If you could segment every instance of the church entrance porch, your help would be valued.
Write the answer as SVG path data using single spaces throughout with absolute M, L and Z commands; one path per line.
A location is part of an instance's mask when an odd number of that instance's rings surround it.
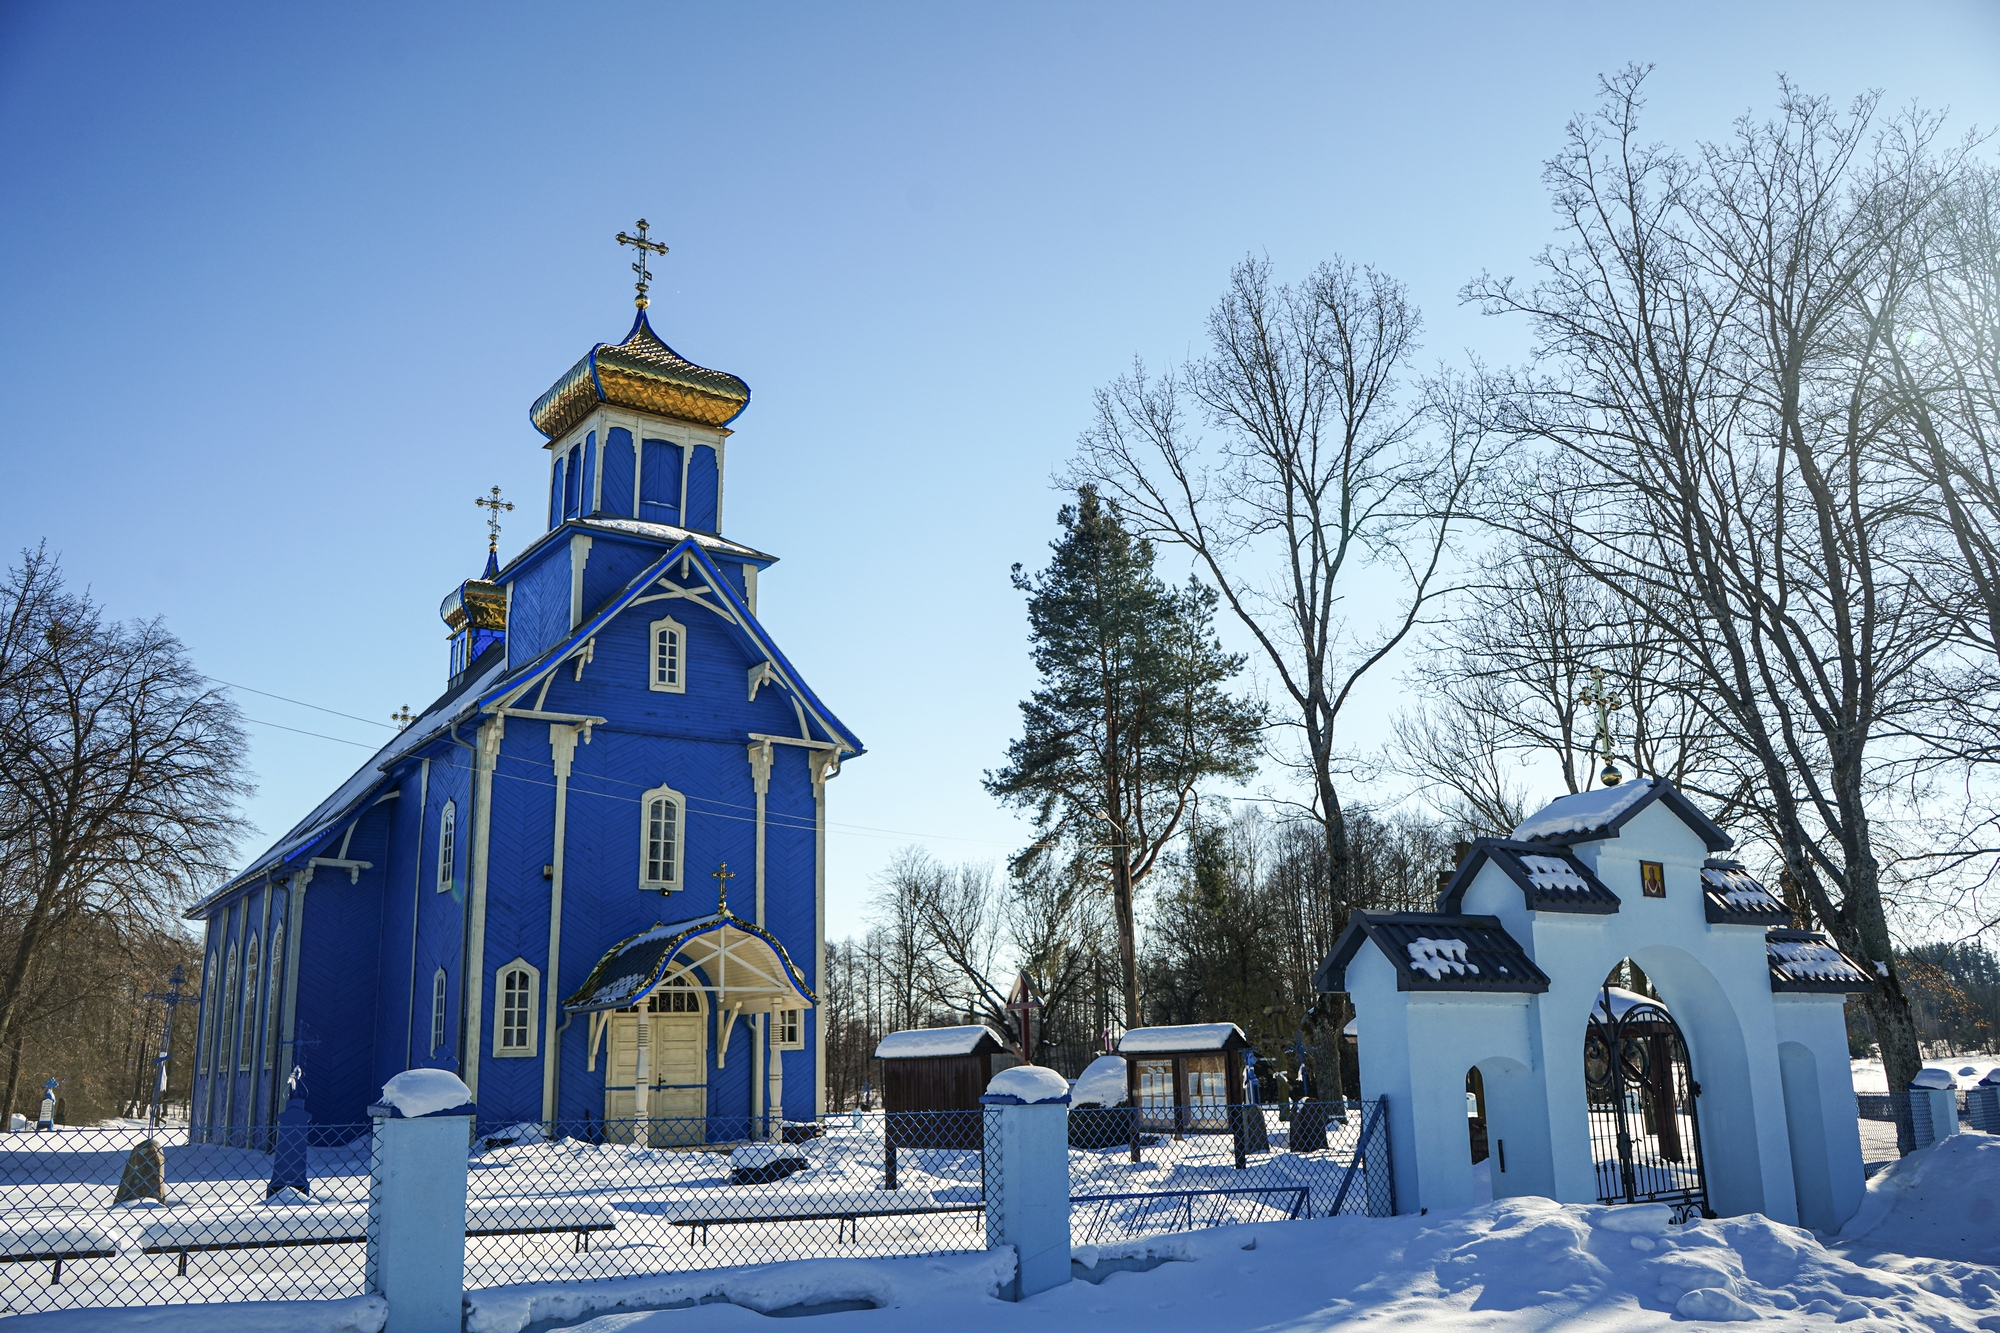
M 1697 1216 L 1713 1216 L 1708 1202 L 1697 1106 L 1700 1087 L 1693 1077 L 1686 1041 L 1671 1015 L 1658 1000 L 1606 982 L 1586 1028 L 1584 1058 L 1590 1136 L 1599 1203 L 1663 1202 L 1672 1206 L 1676 1223 Z
M 708 1057 L 702 995 L 684 972 L 665 983 L 644 1001 L 613 1012 L 606 1021 L 607 1065 L 604 1105 L 607 1141 L 634 1143 L 640 1138 L 639 1122 L 645 1121 L 647 1146 L 662 1147 L 702 1143 L 705 1138 Z M 646 1084 L 645 1105 L 640 1104 L 639 1085 Z M 643 1078 L 640 1058 L 642 1046 L 646 1056 Z

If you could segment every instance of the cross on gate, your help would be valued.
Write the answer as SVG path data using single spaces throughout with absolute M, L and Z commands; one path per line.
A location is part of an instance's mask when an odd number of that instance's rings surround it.
M 1592 668 L 1591 683 L 1578 693 L 1578 702 L 1595 707 L 1597 714 L 1597 746 L 1604 760 L 1601 781 L 1607 786 L 1617 785 L 1623 778 L 1613 761 L 1610 711 L 1625 708 L 1625 700 L 1619 692 L 1605 689 L 1605 674 L 1602 668 Z
M 650 282 L 647 260 L 649 254 L 665 255 L 669 248 L 663 243 L 653 241 L 648 238 L 648 222 L 642 217 L 636 222 L 637 236 L 632 236 L 621 230 L 614 239 L 621 245 L 630 245 L 638 250 L 638 260 L 630 266 L 637 275 L 635 305 L 642 311 L 650 305 L 648 294 Z
M 497 552 L 497 540 L 501 526 L 499 516 L 502 511 L 510 511 L 514 509 L 514 504 L 503 500 L 501 488 L 497 485 L 490 487 L 490 496 L 475 498 L 475 505 L 489 510 L 486 520 L 489 531 L 489 552 Z

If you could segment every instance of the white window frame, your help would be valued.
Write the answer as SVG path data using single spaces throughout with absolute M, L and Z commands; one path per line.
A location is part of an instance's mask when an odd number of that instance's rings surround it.
M 279 1035 L 278 1025 L 281 1014 L 281 991 L 285 924 L 282 918 L 273 928 L 269 955 L 265 968 L 268 977 L 262 1067 L 266 1070 L 274 1069 Z
M 772 1035 L 771 1047 L 776 1050 L 804 1050 L 805 1038 L 804 1007 L 776 1005 L 771 1013 Z M 795 1015 L 795 1036 L 788 1040 L 782 1037 L 785 1027 L 784 1017 L 787 1013 Z
M 495 975 L 494 1012 L 492 1043 L 492 1053 L 497 1058 L 528 1058 L 538 1055 L 540 989 L 541 979 L 539 970 L 523 958 L 518 957 L 500 968 Z M 506 982 L 510 975 L 525 975 L 528 980 L 526 991 L 526 1044 L 522 1047 L 506 1047 L 503 1041 L 507 1025 Z
M 244 974 L 242 1004 L 242 1040 L 239 1046 L 237 1072 L 252 1070 L 256 1057 L 255 1047 L 259 1028 L 260 1011 L 258 1001 L 261 989 L 260 972 L 264 963 L 259 932 L 252 931 L 248 938 L 243 961 Z
M 649 629 L 647 664 L 649 689 L 660 692 L 685 693 L 688 670 L 688 638 L 686 627 L 676 619 L 668 617 L 653 621 Z M 659 677 L 658 651 L 660 635 L 669 629 L 675 634 L 678 646 L 676 676 L 672 683 L 663 683 Z
M 217 1032 L 219 1026 L 223 984 L 223 951 L 219 947 L 211 952 L 203 974 L 203 993 L 202 1002 L 204 1013 L 201 1048 L 198 1061 L 199 1071 L 205 1074 L 213 1071 L 212 1056 L 219 1043 Z
M 216 1073 L 226 1075 L 234 1071 L 235 1051 L 234 1041 L 240 1022 L 240 976 L 238 970 L 239 955 L 236 942 L 232 940 L 229 944 L 225 966 L 225 990 L 223 1001 L 222 1021 L 229 1025 L 224 1034 L 214 1067 Z
M 670 787 L 663 785 L 644 792 L 640 802 L 639 859 L 639 884 L 644 891 L 678 892 L 683 886 L 683 872 L 686 855 L 687 821 L 687 808 L 685 795 Z M 669 799 L 674 803 L 676 814 L 676 827 L 670 878 L 656 879 L 649 875 L 651 860 L 651 826 L 653 805 L 657 799 Z
M 448 1011 L 449 983 L 447 970 L 440 966 L 434 973 L 432 999 L 431 1038 L 426 1059 L 435 1059 L 440 1048 L 447 1045 L 449 1036 L 447 1025 Z
M 437 892 L 444 893 L 451 891 L 455 882 L 456 814 L 455 800 L 447 800 L 440 813 L 438 840 Z

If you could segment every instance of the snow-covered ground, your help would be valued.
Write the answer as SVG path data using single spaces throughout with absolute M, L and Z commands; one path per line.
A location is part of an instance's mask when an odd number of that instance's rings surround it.
M 2000 1054 L 1984 1053 L 1976 1055 L 1961 1056 L 1925 1061 L 1925 1068 L 1944 1070 L 1952 1075 L 1958 1089 L 1965 1090 L 1976 1086 L 1985 1075 L 2000 1065 Z M 1851 1063 L 1854 1090 L 1858 1094 L 1886 1094 L 1889 1090 L 1883 1063 L 1876 1059 L 1854 1059 Z

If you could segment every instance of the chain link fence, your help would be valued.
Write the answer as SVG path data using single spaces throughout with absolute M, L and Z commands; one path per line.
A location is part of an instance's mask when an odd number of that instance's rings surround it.
M 832 1115 L 822 1122 L 775 1124 L 722 1117 L 609 1121 L 517 1125 L 484 1132 L 476 1145 L 468 1182 L 466 1285 L 471 1288 L 520 1283 L 658 1274 L 814 1257 L 903 1255 L 985 1248 L 983 1115 L 979 1110 Z
M 68 1308 L 347 1297 L 366 1292 L 366 1248 L 372 1143 L 371 1126 L 363 1124 L 286 1127 L 263 1132 L 264 1148 L 188 1142 L 186 1128 L 70 1129 L 0 1135 L 0 1309 L 9 1314 Z
M 1242 1223 L 1341 1215 L 1387 1216 L 1394 1211 L 1385 1105 L 1378 1100 L 1300 1103 L 1287 1118 L 1269 1105 L 1078 1109 L 1070 1114 L 1071 1215 L 1073 1244 L 1098 1245 L 1155 1234 Z

